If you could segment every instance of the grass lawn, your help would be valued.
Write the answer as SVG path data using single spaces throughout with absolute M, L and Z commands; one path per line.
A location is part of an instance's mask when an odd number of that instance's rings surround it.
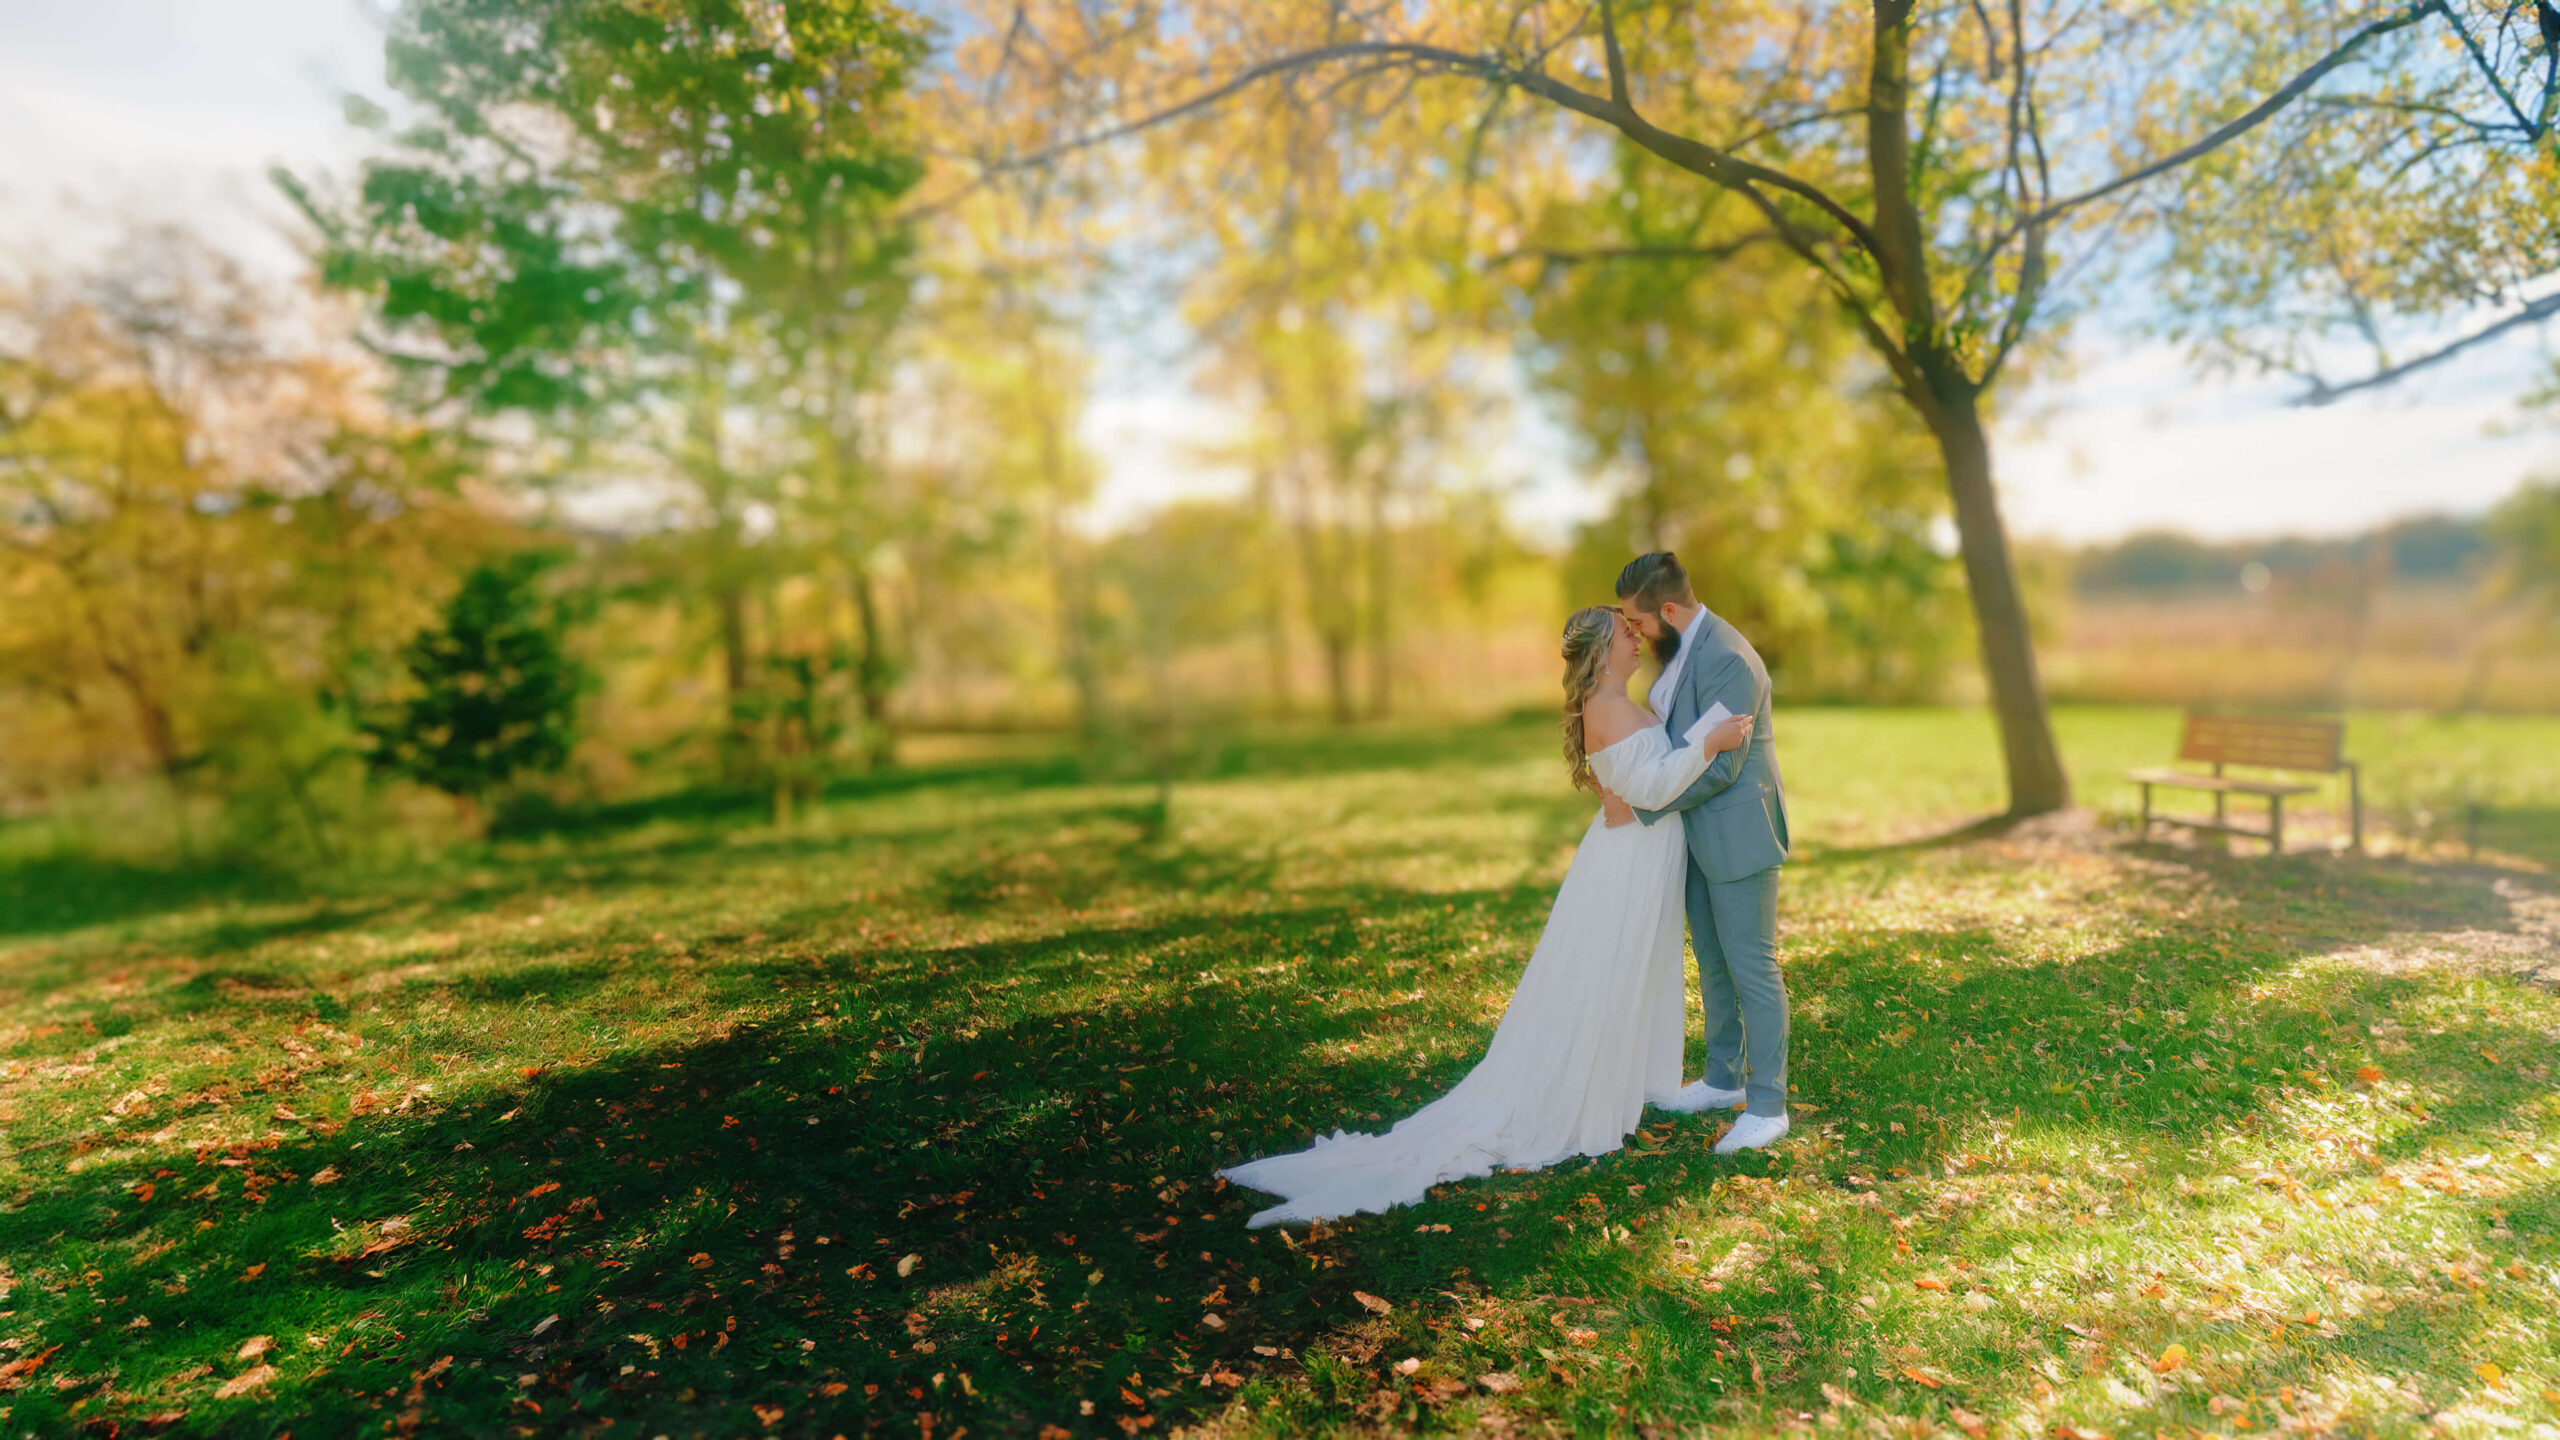
M 2096 818 L 1952 845 L 1923 839 L 1997 799 L 1988 724 L 1959 712 L 1806 710 L 1778 720 L 1800 853 L 1783 882 L 1782 941 L 1795 1008 L 1796 1131 L 1771 1153 L 1715 1158 L 1716 1117 L 1665 1118 L 1618 1156 L 1446 1187 L 1424 1204 L 1311 1231 L 1245 1231 L 1263 1197 L 1215 1181 L 1216 1166 L 1399 1116 L 1462 1075 L 1490 1033 L 1591 807 L 1565 790 L 1546 724 L 1231 738 L 1158 820 L 1144 787 L 1090 783 L 1054 759 L 962 763 L 848 786 L 789 830 L 711 803 L 638 806 L 408 872 L 316 884 L 0 852 L 0 1435 L 1001 1435 L 1838 1428 L 1867 1435 L 2560 1434 L 2560 822 L 2560 720 L 2358 720 L 2376 810 L 2425 830 L 2467 786 L 2501 801 L 2484 848 L 2262 858 L 2120 834 L 2121 769 L 2169 755 L 2173 712 L 2070 710 L 2061 732 Z

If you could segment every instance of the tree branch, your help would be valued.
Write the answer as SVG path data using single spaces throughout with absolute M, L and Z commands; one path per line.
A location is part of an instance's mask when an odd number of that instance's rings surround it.
M 1793 194 L 1819 209 L 1862 247 L 1873 250 L 1873 233 L 1861 218 L 1815 185 L 1688 137 L 1661 130 L 1621 102 L 1571 86 L 1539 70 L 1521 68 L 1493 58 L 1415 42 L 1357 41 L 1313 48 L 1260 62 L 1219 84 L 1161 110 L 1022 155 L 987 164 L 989 171 L 1029 168 L 1072 153 L 1133 136 L 1203 110 L 1272 77 L 1348 59 L 1399 60 L 1513 86 L 1616 129 L 1661 158 L 1724 187 L 1747 192 L 1761 185 Z
M 1754 245 L 1780 239 L 1774 231 L 1757 231 L 1722 245 L 1702 246 L 1654 245 L 1613 246 L 1571 250 L 1542 247 L 1520 247 L 1488 257 L 1484 263 L 1487 269 L 1531 258 L 1550 266 L 1589 263 L 1623 259 L 1656 260 L 1689 259 L 1712 262 L 1724 261 Z
M 2560 313 L 2560 292 L 2555 292 L 2528 303 L 2518 311 L 2469 334 L 2408 361 L 2390 365 L 2346 383 L 2333 385 L 2316 376 L 2310 377 L 2311 388 L 2289 403 L 2301 407 L 2322 407 L 2350 394 L 2390 384 L 2419 370 L 2431 367 L 2517 328 L 2537 323 Z
M 2050 221 L 2068 212 L 2196 160 L 2264 123 L 2333 71 L 2347 63 L 2367 42 L 2415 25 L 2429 14 L 2446 13 L 2445 0 L 2418 0 L 2400 14 L 2368 23 L 2253 107 L 2190 144 L 2085 191 L 2053 203 L 2030 218 L 2034 221 Z
M 1633 110 L 1625 62 L 1617 33 L 1612 0 L 1600 0 L 1601 30 L 1611 102 L 1632 114 Z

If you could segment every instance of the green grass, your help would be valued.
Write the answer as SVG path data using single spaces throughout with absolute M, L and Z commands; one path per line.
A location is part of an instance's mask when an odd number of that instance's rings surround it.
M 2173 712 L 2066 710 L 2061 735 L 2099 822 L 1927 844 L 1998 797 L 1988 726 L 1964 713 L 1807 710 L 1780 717 L 1800 857 L 1785 876 L 1782 941 L 1796 1010 L 1796 1133 L 1769 1154 L 1713 1157 L 1714 1117 L 1661 1122 L 1619 1156 L 1447 1187 L 1423 1204 L 1310 1232 L 1244 1231 L 1263 1197 L 1219 1185 L 1216 1166 L 1404 1113 L 1463 1074 L 1490 1033 L 1589 808 L 1564 792 L 1544 725 L 1230 738 L 1157 817 L 1150 795 L 1036 756 L 851 784 L 790 831 L 707 799 L 564 817 L 434 868 L 327 883 L 86 863 L 19 846 L 0 887 L 0 1435 L 991 1435 L 1545 1429 L 2167 1434 L 2295 1429 L 2481 1436 L 2560 1425 L 2560 1105 L 2549 1071 L 2560 1023 L 2560 721 L 2357 721 L 2379 809 L 2494 786 L 2500 820 L 2476 863 L 2454 849 L 2265 858 L 2132 839 L 2102 822 L 2132 805 L 2113 775 L 2168 754 Z

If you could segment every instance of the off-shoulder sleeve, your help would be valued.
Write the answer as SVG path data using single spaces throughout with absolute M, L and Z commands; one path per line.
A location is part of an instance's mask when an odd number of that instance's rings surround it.
M 1709 760 L 1701 743 L 1694 741 L 1672 749 L 1665 730 L 1653 726 L 1590 757 L 1593 772 L 1603 785 L 1638 809 L 1657 809 L 1676 798 L 1703 773 Z

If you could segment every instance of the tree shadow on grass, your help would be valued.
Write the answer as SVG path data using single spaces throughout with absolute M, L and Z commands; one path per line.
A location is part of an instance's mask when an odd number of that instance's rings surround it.
M 67 932 L 105 923 L 139 920 L 213 903 L 274 900 L 294 896 L 300 887 L 286 874 L 235 864 L 207 864 L 162 867 L 72 856 L 48 856 L 0 861 L 0 939 L 22 938 Z

